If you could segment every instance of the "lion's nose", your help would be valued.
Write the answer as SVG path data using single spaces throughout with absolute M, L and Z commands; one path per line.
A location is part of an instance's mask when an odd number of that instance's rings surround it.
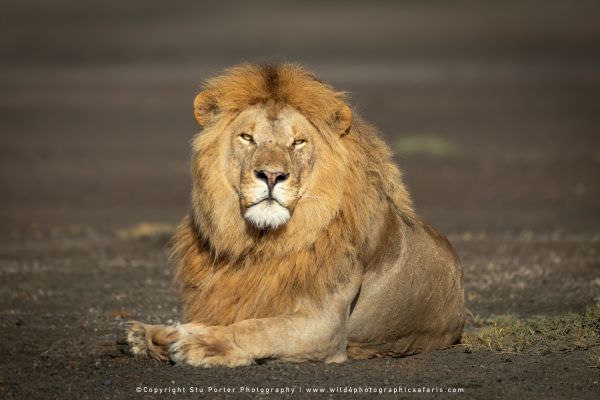
M 257 179 L 264 181 L 267 185 L 270 192 L 276 184 L 285 181 L 290 174 L 278 171 L 259 170 L 255 170 L 255 175 Z

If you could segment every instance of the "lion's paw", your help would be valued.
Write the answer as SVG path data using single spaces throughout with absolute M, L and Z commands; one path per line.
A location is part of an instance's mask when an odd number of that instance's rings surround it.
M 129 345 L 131 352 L 135 355 L 147 355 L 147 348 L 146 333 L 145 324 L 135 321 L 131 321 L 126 324 L 127 337 L 127 341 Z
M 127 323 L 127 341 L 130 347 L 131 351 L 134 355 L 145 355 L 157 360 L 164 361 L 168 359 L 168 347 L 178 339 L 176 326 L 158 325 L 153 325 L 145 324 L 135 321 Z
M 253 362 L 252 358 L 245 355 L 241 349 L 233 343 L 233 342 L 221 327 L 204 327 L 191 330 L 179 327 L 179 339 L 169 347 L 169 356 L 171 360 L 178 364 L 184 364 L 192 366 L 207 368 L 217 366 L 225 366 L 232 367 L 248 365 Z

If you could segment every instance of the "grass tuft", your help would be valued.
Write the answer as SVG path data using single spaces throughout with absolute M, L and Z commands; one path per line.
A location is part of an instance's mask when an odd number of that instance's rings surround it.
M 394 144 L 395 153 L 401 156 L 420 155 L 426 155 L 442 157 L 445 156 L 455 156 L 458 152 L 458 146 L 454 143 L 437 136 L 427 135 L 421 136 L 409 136 L 398 139 Z
M 600 303 L 588 308 L 584 314 L 571 313 L 555 316 L 540 316 L 524 319 L 520 319 L 512 315 L 505 315 L 483 320 L 476 318 L 474 322 L 484 325 L 474 332 L 464 334 L 461 341 L 467 352 L 486 350 L 490 351 L 519 353 L 523 352 L 545 354 L 552 352 L 561 352 L 577 350 L 585 350 L 600 345 Z M 595 360 L 599 364 L 600 360 Z
M 590 368 L 599 368 L 600 370 L 600 349 L 595 349 L 595 351 L 593 351 L 588 355 L 587 360 Z

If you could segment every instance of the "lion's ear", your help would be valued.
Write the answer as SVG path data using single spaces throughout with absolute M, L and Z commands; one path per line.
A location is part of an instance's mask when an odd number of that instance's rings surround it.
M 336 127 L 341 133 L 342 136 L 348 133 L 350 129 L 352 121 L 352 111 L 348 105 L 344 104 L 335 114 L 334 118 L 334 122 Z
M 203 127 L 207 126 L 213 119 L 217 115 L 218 111 L 217 100 L 213 94 L 208 90 L 204 90 L 197 95 L 194 100 L 194 115 L 198 123 Z

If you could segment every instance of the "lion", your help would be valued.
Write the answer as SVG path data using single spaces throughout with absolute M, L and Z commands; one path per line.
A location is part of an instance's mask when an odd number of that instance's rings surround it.
M 297 64 L 286 63 L 271 65 L 245 64 L 226 70 L 222 75 L 209 80 L 194 101 L 194 116 L 203 129 L 192 141 L 192 207 L 175 232 L 171 251 L 183 303 L 183 324 L 151 325 L 131 321 L 127 335 L 132 353 L 194 366 L 245 366 L 261 360 L 343 362 L 349 358 L 360 359 L 385 356 L 403 356 L 452 346 L 460 339 L 465 320 L 463 277 L 460 261 L 448 240 L 416 215 L 410 197 L 388 148 L 371 125 L 362 120 L 348 105 L 346 93 L 337 91 Z

